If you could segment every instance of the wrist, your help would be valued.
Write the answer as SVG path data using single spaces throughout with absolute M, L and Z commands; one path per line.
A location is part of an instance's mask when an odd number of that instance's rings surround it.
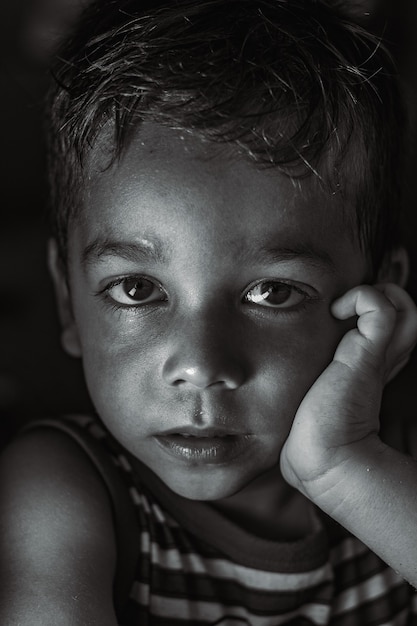
M 318 471 L 298 480 L 297 488 L 308 498 L 329 515 L 336 518 L 341 514 L 341 509 L 358 505 L 361 496 L 367 493 L 372 483 L 370 479 L 374 477 L 376 472 L 382 467 L 384 455 L 389 448 L 384 444 L 376 433 L 372 433 L 358 441 L 326 451 L 324 455 Z

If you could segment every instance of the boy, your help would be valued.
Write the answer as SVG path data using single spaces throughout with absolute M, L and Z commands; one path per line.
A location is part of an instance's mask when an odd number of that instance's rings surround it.
M 413 587 L 417 583 L 416 498 L 417 467 L 409 455 L 379 437 L 379 411 L 383 386 L 404 366 L 417 338 L 417 314 L 403 287 L 407 278 L 406 257 L 397 238 L 398 176 L 402 120 L 389 57 L 378 41 L 319 2 L 264 0 L 137 2 L 122 0 L 94 5 L 59 55 L 51 104 L 51 162 L 55 232 L 49 257 L 62 323 L 62 343 L 68 353 L 82 359 L 89 390 L 99 417 L 34 423 L 5 452 L 2 469 L 3 624 L 262 624 L 413 624 L 417 618 Z

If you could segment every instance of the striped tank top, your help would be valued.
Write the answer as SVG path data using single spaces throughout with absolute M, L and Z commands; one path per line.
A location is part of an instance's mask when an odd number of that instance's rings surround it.
M 417 626 L 417 597 L 414 589 L 363 544 L 322 513 L 317 512 L 317 527 L 312 534 L 298 541 L 281 543 L 250 534 L 224 517 L 209 503 L 189 500 L 173 493 L 146 467 L 125 451 L 96 418 L 73 416 L 59 420 L 45 420 L 36 424 L 60 428 L 80 444 L 100 473 L 108 489 L 113 509 L 118 549 L 118 561 L 115 585 L 115 600 L 119 625 L 124 626 L 282 626 Z

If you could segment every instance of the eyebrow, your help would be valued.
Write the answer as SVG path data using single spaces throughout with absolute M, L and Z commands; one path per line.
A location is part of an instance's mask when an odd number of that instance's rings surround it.
M 248 262 L 254 262 L 279 263 L 287 261 L 299 260 L 307 262 L 314 267 L 320 270 L 333 273 L 336 269 L 335 261 L 327 251 L 317 247 L 308 242 L 286 246 L 277 246 L 273 245 L 269 246 L 262 245 L 248 248 L 243 253 L 244 259 Z
M 136 262 L 154 261 L 160 263 L 166 263 L 167 259 L 160 242 L 153 239 L 147 238 L 140 239 L 133 241 L 121 241 L 105 237 L 103 238 L 98 238 L 86 246 L 82 253 L 81 262 L 84 268 L 95 263 L 99 262 L 107 257 L 113 257 L 122 258 L 129 261 Z
M 263 244 L 246 246 L 244 241 L 237 241 L 233 243 L 236 250 L 236 258 L 239 263 L 245 262 L 249 264 L 264 263 L 279 263 L 296 260 L 307 262 L 315 268 L 329 272 L 335 271 L 335 264 L 329 253 L 308 243 L 300 243 L 288 246 L 270 246 Z M 109 257 L 121 258 L 133 262 L 153 262 L 164 264 L 169 260 L 169 255 L 167 255 L 161 242 L 157 239 L 146 237 L 132 241 L 117 240 L 105 237 L 96 239 L 85 247 L 82 253 L 81 262 L 85 268 Z

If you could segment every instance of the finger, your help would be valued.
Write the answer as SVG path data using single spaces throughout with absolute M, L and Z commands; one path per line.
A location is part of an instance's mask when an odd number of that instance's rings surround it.
M 379 290 L 390 300 L 395 307 L 397 312 L 397 318 L 394 332 L 387 350 L 386 361 L 387 365 L 386 382 L 392 380 L 407 363 L 417 342 L 417 308 L 411 297 L 402 289 L 397 285 L 390 283 L 374 286 Z
M 357 323 L 357 329 L 360 334 L 372 347 L 372 351 L 378 353 L 384 352 L 394 332 L 397 315 L 396 309 L 392 302 L 381 290 L 371 286 L 365 285 L 355 287 L 334 302 L 331 307 L 331 312 L 336 318 L 344 320 L 354 316 L 358 316 Z
M 397 285 L 393 283 L 376 283 L 373 287 L 385 295 L 391 302 L 397 311 L 398 312 L 409 311 L 409 310 L 413 311 L 416 309 L 416 305 L 411 297 L 404 289 Z
M 366 344 L 362 344 L 362 348 L 379 358 L 384 357 L 380 363 L 383 367 L 385 383 L 390 380 L 406 365 L 417 342 L 417 309 L 411 297 L 399 286 L 391 283 L 385 283 L 372 286 L 361 286 L 353 289 L 334 303 L 333 312 L 335 316 L 343 319 L 353 314 L 359 316 L 357 323 L 357 331 L 363 335 Z M 361 343 L 358 343 L 358 338 L 353 331 L 350 336 L 360 353 Z M 344 350 L 338 350 L 346 361 L 347 357 L 345 347 L 346 342 L 342 341 L 340 347 Z M 348 342 L 350 359 L 354 353 L 358 358 L 358 353 L 353 351 L 354 345 Z
M 417 308 L 411 297 L 401 288 L 397 285 L 390 283 L 375 285 L 375 288 L 381 291 L 390 301 L 396 309 L 397 315 L 395 327 L 391 343 L 397 354 L 403 357 L 411 352 L 417 341 Z

